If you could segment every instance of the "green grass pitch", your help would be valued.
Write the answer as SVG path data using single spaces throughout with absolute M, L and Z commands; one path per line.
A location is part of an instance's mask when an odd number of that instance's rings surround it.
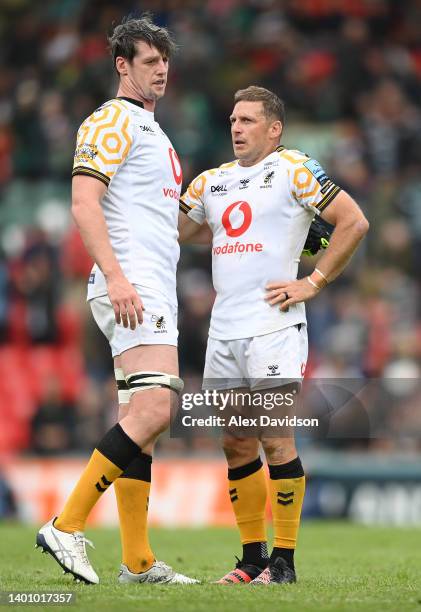
M 276 611 L 288 612 L 325 611 L 392 611 L 421 610 L 421 530 L 365 527 L 343 523 L 304 523 L 300 535 L 299 549 L 295 555 L 299 582 L 295 585 L 263 587 L 250 587 L 246 585 L 222 586 L 210 584 L 234 567 L 234 553 L 241 553 L 236 532 L 231 529 L 151 529 L 151 541 L 157 556 L 180 571 L 202 579 L 204 584 L 187 586 L 119 585 L 116 581 L 120 556 L 119 531 L 112 529 L 87 530 L 87 536 L 95 542 L 96 550 L 89 549 L 89 556 L 101 579 L 99 587 L 76 584 L 69 575 L 63 576 L 60 568 L 50 556 L 34 549 L 35 528 L 4 524 L 0 527 L 1 557 L 0 576 L 1 590 L 20 591 L 74 591 L 77 596 L 76 604 L 69 606 L 53 606 L 57 609 L 110 612 L 139 611 L 221 612 Z

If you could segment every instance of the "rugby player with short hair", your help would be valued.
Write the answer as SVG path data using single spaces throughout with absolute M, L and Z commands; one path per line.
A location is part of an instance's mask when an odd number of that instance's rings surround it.
M 251 86 L 236 93 L 234 108 L 230 118 L 232 141 L 236 160 L 205 172 L 192 181 L 180 202 L 180 241 L 203 241 L 209 228 L 212 235 L 213 280 L 216 296 L 211 318 L 204 372 L 204 389 L 236 389 L 260 393 L 267 389 L 282 391 L 301 382 L 307 359 L 307 334 L 304 302 L 313 298 L 341 273 L 368 229 L 368 222 L 355 201 L 330 180 L 318 162 L 300 151 L 288 149 L 280 145 L 285 116 L 283 102 L 273 93 L 261 87 Z M 223 584 L 243 583 L 260 584 L 296 582 L 294 556 L 305 489 L 304 471 L 292 435 L 249 437 L 234 433 L 224 435 L 223 445 L 228 464 L 228 488 L 243 547 L 243 555 L 236 568 L 218 581 Z M 298 264 L 310 226 L 316 214 L 334 226 L 329 246 L 310 275 L 297 280 Z M 272 552 L 268 556 L 265 513 L 268 492 L 273 516 L 274 544 Z M 269 470 L 268 484 L 259 454 L 259 442 L 263 447 Z
M 114 482 L 118 505 L 123 555 L 119 582 L 192 583 L 197 581 L 177 573 L 164 563 L 156 560 L 148 541 L 147 514 L 151 475 L 152 449 L 156 439 L 169 425 L 171 403 L 183 385 L 178 376 L 176 270 L 179 254 L 177 222 L 182 173 L 177 155 L 170 141 L 154 118 L 155 104 L 165 94 L 170 56 L 176 46 L 167 30 L 154 24 L 148 15 L 138 19 L 127 19 L 115 28 L 109 40 L 114 65 L 119 77 L 118 96 L 106 102 L 84 121 L 78 131 L 72 181 L 72 213 L 87 249 L 95 262 L 88 283 L 88 297 L 95 320 L 109 341 L 114 361 L 119 400 L 119 421 L 97 445 L 86 468 L 59 516 L 42 527 L 37 536 L 37 544 L 52 555 L 65 571 L 88 583 L 98 583 L 99 579 L 86 556 L 84 530 L 89 513 L 103 493 Z

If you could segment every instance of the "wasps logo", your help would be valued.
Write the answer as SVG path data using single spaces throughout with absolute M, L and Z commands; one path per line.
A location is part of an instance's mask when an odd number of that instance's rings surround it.
M 272 170 L 265 175 L 264 180 L 264 184 L 266 185 L 270 184 L 274 176 L 275 172 Z
M 275 175 L 275 171 L 271 170 L 266 173 L 263 179 L 263 184 L 260 185 L 260 189 L 268 189 L 272 188 L 272 181 Z
M 161 316 L 159 317 L 155 315 L 152 315 L 151 317 L 151 321 L 155 323 L 156 328 L 159 330 L 165 330 L 166 324 L 164 316 Z

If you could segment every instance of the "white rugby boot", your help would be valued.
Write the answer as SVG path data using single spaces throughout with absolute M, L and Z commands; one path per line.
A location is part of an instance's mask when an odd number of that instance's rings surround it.
M 155 561 L 149 570 L 139 573 L 133 573 L 128 569 L 126 565 L 122 564 L 118 578 L 119 583 L 133 583 L 166 584 L 197 584 L 201 581 L 197 580 L 176 572 L 163 561 Z
M 94 548 L 92 542 L 86 539 L 83 532 L 66 533 L 55 528 L 53 524 L 55 518 L 44 525 L 37 533 L 35 548 L 41 547 L 43 553 L 49 553 L 63 569 L 63 573 L 71 573 L 77 581 L 82 581 L 89 584 L 99 584 L 99 578 L 88 559 L 86 552 L 86 543 Z

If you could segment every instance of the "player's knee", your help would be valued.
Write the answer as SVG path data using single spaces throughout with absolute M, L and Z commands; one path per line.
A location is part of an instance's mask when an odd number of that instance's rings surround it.
M 286 463 L 293 460 L 297 455 L 294 439 L 292 438 L 280 439 L 267 437 L 267 438 L 262 437 L 261 441 L 266 457 L 269 464 L 273 464 Z
M 168 429 L 170 422 L 170 418 L 165 415 L 161 414 L 155 414 L 151 419 L 151 428 L 154 438 L 158 437 Z
M 143 422 L 147 419 L 148 428 L 155 438 L 168 428 L 170 422 L 171 406 L 171 393 L 166 389 L 155 388 L 147 393 L 137 393 L 132 396 L 129 411 L 130 416 L 136 418 Z
M 151 415 L 151 422 L 154 426 L 154 430 L 157 436 L 159 435 L 168 429 L 170 422 L 170 407 L 168 402 L 163 402 L 157 405 Z
M 230 465 L 235 463 L 241 465 L 250 461 L 256 458 L 257 449 L 258 445 L 257 440 L 250 438 L 236 438 L 232 436 L 225 436 L 223 439 L 223 449 L 227 460 Z

